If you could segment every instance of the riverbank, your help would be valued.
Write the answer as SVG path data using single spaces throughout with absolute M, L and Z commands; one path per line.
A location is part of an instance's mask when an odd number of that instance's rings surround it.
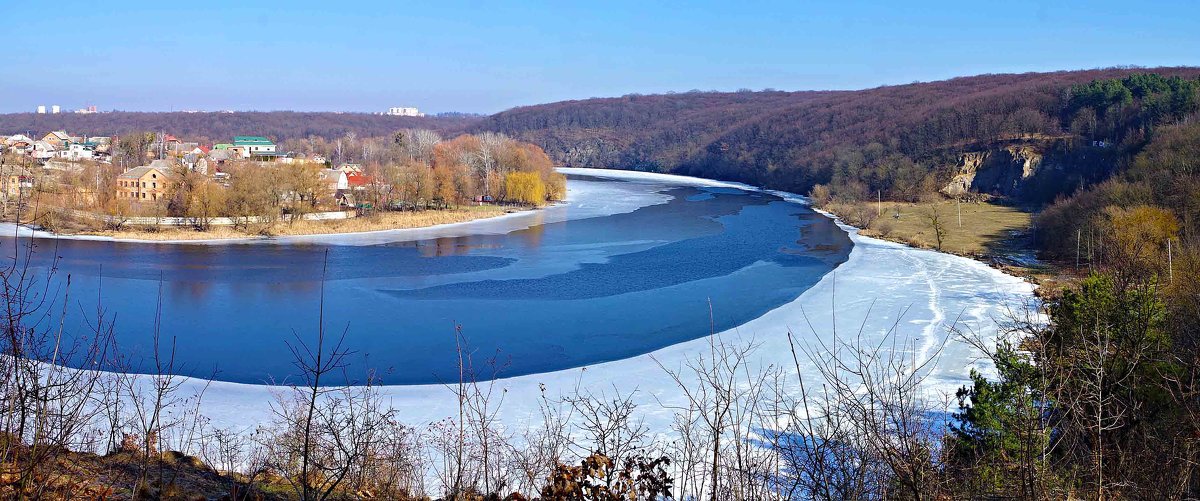
M 252 228 L 242 229 L 229 226 L 214 226 L 206 230 L 175 226 L 147 227 L 132 226 L 119 230 L 97 230 L 81 225 L 62 225 L 49 235 L 57 237 L 99 239 L 135 242 L 200 242 L 249 240 L 278 237 L 351 235 L 394 230 L 426 228 L 493 218 L 536 209 L 493 205 L 472 205 L 453 209 L 397 212 L 379 212 L 369 215 L 343 219 L 319 220 L 301 220 L 290 222 L 277 222 L 270 225 L 256 225 Z
M 913 203 L 892 201 L 849 203 L 834 202 L 823 205 L 818 209 L 859 229 L 861 235 L 898 243 L 921 249 L 927 249 L 977 260 L 1009 274 L 1026 278 L 1039 285 L 1048 285 L 1068 279 L 1071 274 L 1055 264 L 1039 260 L 1032 236 L 1032 221 L 1034 212 L 1025 208 L 989 202 L 959 202 L 951 200 Z M 942 241 L 939 249 L 934 222 L 935 218 L 942 234 Z

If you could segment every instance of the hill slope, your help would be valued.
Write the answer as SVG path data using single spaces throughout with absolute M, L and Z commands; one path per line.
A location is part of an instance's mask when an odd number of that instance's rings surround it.
M 968 170 L 967 189 L 1044 200 L 1052 198 L 1068 186 L 1103 178 L 1115 160 L 1105 160 L 1099 173 L 1070 167 L 1071 176 L 1056 176 L 1047 187 L 1031 181 L 1030 164 L 1041 164 L 1046 157 L 1061 164 L 1077 162 L 1070 156 L 1079 154 L 1064 140 L 1089 139 L 1072 130 L 1072 117 L 1066 112 L 1071 85 L 1147 72 L 1190 78 L 1200 76 L 1200 68 L 1157 68 L 1153 69 L 1115 69 L 976 76 L 855 91 L 813 92 L 694 93 L 581 100 L 517 108 L 488 117 L 474 125 L 474 129 L 499 131 L 538 144 L 563 165 L 653 170 L 740 181 L 806 193 L 816 183 L 836 183 L 845 191 L 882 192 L 895 198 L 911 198 L 930 188 L 943 188 Z M 988 173 L 976 183 L 974 170 L 999 164 L 1003 169 Z M 1022 180 L 1014 189 L 1013 174 Z

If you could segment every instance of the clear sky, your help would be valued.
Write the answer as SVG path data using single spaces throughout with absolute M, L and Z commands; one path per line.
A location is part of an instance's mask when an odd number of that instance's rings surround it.
M 390 106 L 415 106 L 427 111 L 496 112 L 513 106 L 579 98 L 700 89 L 852 89 L 984 73 L 1039 71 L 1117 66 L 1200 65 L 1200 3 L 1196 1 L 949 1 L 707 2 L 597 1 L 427 2 L 392 1 L 246 2 L 203 1 L 37 2 L 0 0 L 5 16 L 0 33 L 0 112 L 32 111 L 38 104 L 144 111 L 199 110 L 268 110 L 381 111 Z

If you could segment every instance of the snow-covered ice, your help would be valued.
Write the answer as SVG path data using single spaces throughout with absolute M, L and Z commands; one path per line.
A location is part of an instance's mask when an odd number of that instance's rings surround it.
M 1033 302 L 1033 285 L 973 260 L 860 236 L 853 228 L 846 227 L 855 245 L 847 261 L 795 300 L 731 330 L 716 334 L 725 340 L 752 340 L 760 345 L 754 354 L 757 363 L 793 367 L 787 336 L 789 328 L 802 344 L 814 342 L 814 335 L 830 338 L 835 328 L 842 336 L 862 331 L 867 339 L 879 339 L 895 324 L 898 337 L 917 347 L 917 356 L 927 356 L 948 337 L 951 325 L 987 336 L 994 336 L 1000 323 Z M 580 368 L 509 378 L 497 383 L 508 392 L 500 412 L 501 422 L 516 426 L 537 415 L 542 386 L 550 396 L 571 393 L 577 386 L 601 391 L 615 387 L 634 392 L 651 430 L 667 431 L 672 415 L 660 405 L 681 402 L 683 397 L 659 364 L 674 368 L 707 349 L 709 341 L 703 337 L 635 357 Z M 215 426 L 249 430 L 270 419 L 271 387 L 223 382 L 211 382 L 200 409 Z M 457 403 L 452 390 L 440 385 L 385 386 L 382 390 L 405 423 L 420 425 L 454 415 Z M 929 380 L 932 391 L 950 391 L 965 382 L 969 368 L 976 366 L 975 352 L 957 341 L 948 341 Z M 572 219 L 585 213 L 597 216 L 663 202 L 649 197 L 637 200 L 617 200 L 594 183 L 584 190 L 572 189 L 568 202 Z M 566 172 L 639 182 L 751 188 L 738 184 L 656 174 L 584 169 L 562 169 Z M 435 233 L 510 231 L 528 224 L 523 213 L 511 217 L 410 232 L 403 237 L 426 238 Z M 355 235 L 338 239 L 337 243 L 366 244 L 378 238 L 397 239 L 394 233 L 386 237 Z M 206 382 L 189 379 L 187 385 L 200 389 Z M 566 217 L 549 208 L 543 217 Z M 801 367 L 807 377 L 818 377 L 811 368 Z

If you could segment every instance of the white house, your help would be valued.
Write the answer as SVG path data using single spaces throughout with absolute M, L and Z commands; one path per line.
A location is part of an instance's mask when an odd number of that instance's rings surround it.
M 242 153 L 242 158 L 261 157 L 273 157 L 277 156 L 276 145 L 267 138 L 258 136 L 234 136 L 233 147 L 239 148 Z
M 44 141 L 35 141 L 30 152 L 30 156 L 39 160 L 46 160 L 52 158 L 56 155 L 57 148 L 51 143 Z
M 92 160 L 94 156 L 95 146 L 85 143 L 72 143 L 67 143 L 64 148 L 57 151 L 56 154 L 59 158 L 75 161 L 84 160 Z
M 321 169 L 319 173 L 320 178 L 327 186 L 330 191 L 337 193 L 343 192 L 349 188 L 349 183 L 347 174 L 341 170 L 327 169 Z

